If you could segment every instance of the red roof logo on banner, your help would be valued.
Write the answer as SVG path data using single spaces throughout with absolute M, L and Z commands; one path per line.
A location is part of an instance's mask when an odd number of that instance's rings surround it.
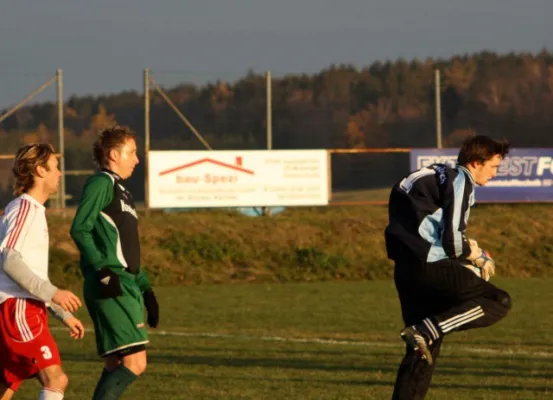
M 231 164 L 223 162 L 213 159 L 209 158 L 205 158 L 198 160 L 173 168 L 160 172 L 158 176 L 161 176 L 175 172 L 181 170 L 202 164 L 207 163 L 213 164 L 225 168 L 230 169 L 247 174 L 254 175 L 254 171 L 248 169 L 242 168 L 242 157 L 236 157 L 236 161 L 235 164 Z

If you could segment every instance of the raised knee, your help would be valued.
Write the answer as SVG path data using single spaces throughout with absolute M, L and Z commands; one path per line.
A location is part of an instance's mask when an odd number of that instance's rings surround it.
M 511 297 L 507 292 L 501 291 L 498 296 L 498 301 L 508 312 L 512 307 L 512 301 Z

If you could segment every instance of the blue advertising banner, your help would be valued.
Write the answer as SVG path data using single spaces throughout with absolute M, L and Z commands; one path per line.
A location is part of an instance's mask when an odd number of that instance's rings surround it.
M 485 202 L 544 202 L 553 201 L 553 148 L 513 148 L 502 162 L 498 170 L 497 177 L 488 182 L 484 187 L 476 186 L 476 201 Z M 435 163 L 443 163 L 455 167 L 459 149 L 422 149 L 412 149 L 410 153 L 410 162 L 411 170 L 416 170 Z

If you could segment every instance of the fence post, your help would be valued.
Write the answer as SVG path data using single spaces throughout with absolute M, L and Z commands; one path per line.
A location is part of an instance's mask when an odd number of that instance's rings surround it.
M 58 189 L 59 207 L 64 210 L 66 206 L 66 197 L 65 162 L 64 139 L 64 110 L 63 87 L 63 80 L 62 69 L 58 69 L 56 73 L 57 79 L 58 124 L 58 128 L 59 150 L 60 154 L 59 167 L 61 174 L 59 190 Z
M 272 150 L 272 83 L 271 72 L 267 70 L 266 79 L 266 103 L 267 101 L 266 110 L 267 115 L 266 118 L 267 143 L 267 150 Z M 271 216 L 271 207 L 263 207 L 262 214 L 266 216 Z
M 144 68 L 144 115 L 145 149 L 144 162 L 145 166 L 144 179 L 144 203 L 146 216 L 149 216 L 149 162 L 150 140 L 150 107 L 149 68 Z
M 435 98 L 436 120 L 436 144 L 438 149 L 442 149 L 442 134 L 441 111 L 441 90 L 440 73 L 439 69 L 435 69 Z

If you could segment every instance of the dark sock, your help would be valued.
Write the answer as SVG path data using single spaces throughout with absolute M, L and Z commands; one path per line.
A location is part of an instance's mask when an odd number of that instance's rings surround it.
M 136 380 L 137 376 L 122 364 L 110 372 L 105 369 L 96 388 L 94 395 L 93 400 L 114 400 L 119 399 L 122 394 L 130 384 L 131 384 Z
M 96 399 L 98 394 L 99 388 L 101 388 L 105 380 L 110 373 L 105 367 L 102 371 L 100 378 L 97 384 L 93 395 L 93 399 Z
M 426 337 L 428 343 L 432 343 L 444 335 L 443 334 L 438 324 L 434 320 L 433 318 L 427 318 L 420 323 L 415 325 L 415 328 Z

